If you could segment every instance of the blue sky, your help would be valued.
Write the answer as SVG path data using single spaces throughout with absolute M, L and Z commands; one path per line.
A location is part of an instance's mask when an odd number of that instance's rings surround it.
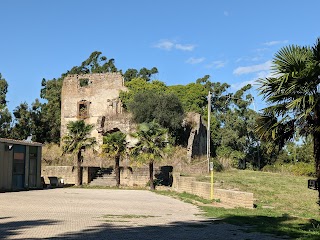
M 9 91 L 7 95 L 9 109 L 12 110 L 22 102 L 32 103 L 39 96 L 42 78 L 49 79 L 56 78 L 74 66 L 79 65 L 94 51 L 100 51 L 108 58 L 114 58 L 116 66 L 124 71 L 129 68 L 157 67 L 159 71 L 156 78 L 170 85 L 190 83 L 207 74 L 211 76 L 211 81 L 227 82 L 232 86 L 228 92 L 233 92 L 246 83 L 253 83 L 256 79 L 270 75 L 270 64 L 274 54 L 282 47 L 290 44 L 305 45 L 313 45 L 319 36 L 319 17 L 320 1 L 316 0 L 299 1 L 295 0 L 270 0 L 266 1 L 248 0 L 227 0 L 223 1 L 211 0 L 119 0 L 115 1 L 101 0 L 84 1 L 80 0 L 58 0 L 52 1 L 38 0 L 0 0 L 0 72 L 9 84 Z M 255 106 L 259 109 L 265 105 L 258 99 Z M 252 94 L 256 95 L 256 90 L 252 89 Z

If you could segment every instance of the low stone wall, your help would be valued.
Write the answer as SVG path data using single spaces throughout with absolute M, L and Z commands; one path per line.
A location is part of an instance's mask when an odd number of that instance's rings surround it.
M 76 182 L 76 178 L 77 174 L 76 169 L 72 166 L 42 166 L 42 170 L 41 175 L 44 179 L 46 184 L 49 184 L 50 182 L 48 177 L 56 177 L 64 180 L 64 184 L 75 184 Z M 82 182 L 83 184 L 87 184 L 92 180 L 95 175 L 98 168 L 94 167 L 82 167 Z
M 126 186 L 138 186 L 145 187 L 147 184 L 149 180 L 149 169 L 147 168 L 141 168 L 131 169 L 125 168 L 127 169 L 123 169 L 120 174 L 120 179 L 121 185 Z
M 120 175 L 120 182 L 122 186 L 138 186 L 143 187 L 147 186 L 149 179 L 149 167 L 140 167 L 138 168 L 121 168 Z M 65 184 L 76 184 L 76 177 L 77 173 L 75 168 L 72 166 L 43 166 L 41 175 L 44 179 L 47 184 L 51 183 L 50 182 L 48 177 L 55 177 L 63 179 Z M 170 186 L 172 182 L 171 171 L 172 173 L 172 166 L 162 166 L 154 168 L 154 179 L 161 179 L 161 183 L 167 186 Z M 82 184 L 89 184 L 96 176 L 97 171 L 101 168 L 95 167 L 82 167 L 83 171 Z
M 182 192 L 186 192 L 192 194 L 197 195 L 206 199 L 210 199 L 211 189 L 211 183 L 199 182 L 193 177 L 184 177 L 177 173 L 173 173 L 173 183 L 172 187 L 175 191 Z M 231 190 L 221 189 L 214 187 L 213 196 L 214 199 L 219 199 L 222 204 L 227 205 L 232 207 L 236 207 L 253 208 L 253 193 L 238 191 Z

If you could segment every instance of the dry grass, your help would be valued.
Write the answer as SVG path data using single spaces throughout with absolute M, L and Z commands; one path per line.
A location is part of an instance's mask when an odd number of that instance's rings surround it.
M 316 204 L 317 200 L 317 191 L 308 189 L 307 184 L 308 177 L 288 175 L 281 174 L 246 170 L 232 170 L 228 171 L 214 173 L 215 185 L 220 188 L 229 189 L 235 189 L 243 191 L 251 192 L 254 194 L 255 202 L 258 208 L 269 208 L 282 214 L 288 214 L 299 217 L 319 219 L 319 206 Z M 198 177 L 198 180 L 210 182 L 210 176 Z
M 220 188 L 229 189 L 235 189 L 254 193 L 256 208 L 252 209 L 239 208 L 231 209 L 220 208 L 208 205 L 198 204 L 207 217 L 220 219 L 219 221 L 215 221 L 217 224 L 226 222 L 238 225 L 252 226 L 249 230 L 279 235 L 284 236 L 288 236 L 293 239 L 301 239 L 316 240 L 320 239 L 320 216 L 319 207 L 316 202 L 317 200 L 317 191 L 308 189 L 307 184 L 308 177 L 297 176 L 245 170 L 232 170 L 222 172 L 214 173 L 215 186 Z M 203 202 L 199 197 L 188 194 L 171 193 L 173 192 L 166 193 L 160 192 L 163 194 L 176 196 L 185 201 L 190 203 Z M 197 180 L 209 182 L 211 178 L 207 175 L 198 175 Z

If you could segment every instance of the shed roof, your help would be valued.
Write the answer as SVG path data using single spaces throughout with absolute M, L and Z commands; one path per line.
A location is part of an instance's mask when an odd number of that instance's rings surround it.
M 43 144 L 38 142 L 34 142 L 30 141 L 22 140 L 9 139 L 5 138 L 0 138 L 0 142 L 12 144 L 26 145 L 31 146 L 43 146 Z

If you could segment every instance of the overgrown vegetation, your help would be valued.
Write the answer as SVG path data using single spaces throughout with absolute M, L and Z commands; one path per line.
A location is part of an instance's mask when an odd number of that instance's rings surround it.
M 212 82 L 209 75 L 199 78 L 193 84 L 169 86 L 158 80 L 151 80 L 159 70 L 155 68 L 150 69 L 142 68 L 141 70 L 129 69 L 124 73 L 125 83 L 129 90 L 120 94 L 121 99 L 125 108 L 133 113 L 135 119 L 138 123 L 156 121 L 163 127 L 168 128 L 171 136 L 172 144 L 185 147 L 187 143 L 188 126 L 182 126 L 183 114 L 192 111 L 202 114 L 206 121 L 207 115 L 207 95 L 210 90 L 212 94 L 211 135 L 211 154 L 215 161 L 215 166 L 225 168 L 262 169 L 266 171 L 281 171 L 285 168 L 290 172 L 299 175 L 312 175 L 311 166 L 313 162 L 313 141 L 311 137 L 300 138 L 299 142 L 294 141 L 288 142 L 282 150 L 269 151 L 270 146 L 277 146 L 272 142 L 264 140 L 260 141 L 254 130 L 258 114 L 250 107 L 254 97 L 249 93 L 252 86 L 248 85 L 234 93 L 230 93 L 228 83 Z M 26 103 L 22 103 L 13 111 L 14 123 L 12 117 L 6 106 L 6 94 L 8 90 L 8 85 L 5 79 L 1 76 L 0 85 L 1 114 L 0 123 L 0 130 L 1 136 L 16 139 L 25 139 L 32 134 L 33 141 L 52 143 L 60 143 L 60 100 L 61 88 L 64 77 L 68 74 L 101 73 L 121 71 L 115 65 L 115 60 L 106 58 L 99 52 L 93 52 L 80 66 L 76 66 L 56 79 L 48 80 L 42 79 L 41 97 L 46 101 L 42 104 L 37 98 L 31 106 Z M 81 79 L 80 84 L 87 85 L 87 79 Z
M 120 95 L 124 108 L 132 113 L 136 122 L 149 124 L 152 120 L 162 127 L 168 129 L 168 136 L 166 141 L 175 146 L 185 147 L 187 143 L 187 137 L 191 127 L 183 123 L 183 114 L 189 112 L 195 112 L 201 114 L 206 121 L 207 115 L 207 96 L 210 91 L 212 95 L 211 104 L 211 156 L 214 160 L 215 168 L 220 170 L 234 168 L 284 172 L 299 175 L 314 176 L 316 171 L 312 171 L 314 160 L 312 151 L 318 154 L 318 141 L 317 118 L 319 105 L 318 90 L 320 70 L 319 65 L 320 40 L 312 47 L 291 46 L 283 48 L 277 53 L 273 62 L 273 68 L 278 73 L 277 77 L 260 79 L 261 86 L 260 91 L 273 106 L 266 108 L 262 117 L 251 108 L 254 100 L 251 94 L 251 85 L 247 85 L 232 93 L 229 84 L 221 82 L 214 82 L 208 74 L 186 85 L 168 86 L 163 82 L 154 78 L 159 70 L 154 67 L 150 69 L 143 68 L 139 70 L 130 68 L 124 72 L 116 67 L 114 58 L 108 59 L 96 50 L 85 61 L 65 72 L 60 77 L 49 80 L 43 79 L 41 83 L 42 88 L 40 93 L 43 103 L 36 99 L 30 106 L 26 103 L 22 103 L 14 109 L 12 115 L 8 110 L 6 104 L 6 96 L 9 86 L 5 79 L 0 75 L 0 131 L 1 137 L 24 139 L 31 135 L 33 141 L 52 143 L 60 143 L 60 103 L 61 89 L 64 78 L 69 74 L 80 74 L 118 72 L 123 73 L 126 85 L 129 91 L 123 92 Z M 82 86 L 89 84 L 85 78 L 78 83 Z M 291 62 L 290 57 L 296 58 L 297 61 Z M 281 116 L 285 117 L 280 121 L 276 118 Z M 318 175 L 320 171 L 317 163 Z M 292 73 L 291 69 L 297 69 Z M 257 131 L 257 123 L 260 127 Z M 299 63 L 297 67 L 293 65 Z

